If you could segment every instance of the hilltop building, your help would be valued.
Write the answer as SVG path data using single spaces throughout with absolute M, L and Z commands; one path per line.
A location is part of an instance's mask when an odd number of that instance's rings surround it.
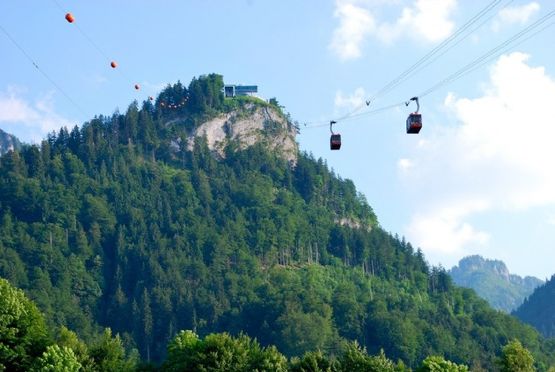
M 255 95 L 258 91 L 258 86 L 256 85 L 235 85 L 229 84 L 224 86 L 224 96 L 226 97 L 245 96 L 251 96 Z

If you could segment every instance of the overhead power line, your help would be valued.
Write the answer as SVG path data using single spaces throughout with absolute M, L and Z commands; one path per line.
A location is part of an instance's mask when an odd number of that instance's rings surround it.
M 38 64 L 31 56 L 15 39 L 1 24 L 0 29 L 7 37 L 19 50 L 25 57 L 35 68 L 38 72 L 52 84 L 65 98 L 79 110 L 82 114 L 86 115 L 84 110 L 81 107 L 71 96 L 64 91 L 58 83 L 47 74 L 44 70 L 40 68 Z

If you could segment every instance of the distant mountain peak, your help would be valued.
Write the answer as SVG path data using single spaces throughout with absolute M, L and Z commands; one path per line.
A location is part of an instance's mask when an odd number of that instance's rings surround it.
M 5 153 L 11 150 L 12 151 L 16 149 L 20 148 L 21 144 L 19 140 L 13 135 L 7 133 L 1 129 L 0 130 L 0 155 Z
M 519 306 L 522 302 L 535 288 L 543 283 L 540 279 L 528 276 L 523 278 L 515 274 L 511 274 L 503 260 L 487 259 L 479 255 L 473 255 L 462 258 L 459 262 L 458 266 L 454 266 L 449 272 L 455 283 L 462 286 L 474 289 L 478 294 L 489 302 L 494 307 L 502 311 L 510 312 Z

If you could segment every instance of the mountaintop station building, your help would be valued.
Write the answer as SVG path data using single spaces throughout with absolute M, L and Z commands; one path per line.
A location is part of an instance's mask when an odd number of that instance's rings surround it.
M 250 96 L 255 95 L 258 91 L 258 86 L 256 85 L 225 85 L 224 88 L 224 96 L 226 97 L 245 96 Z

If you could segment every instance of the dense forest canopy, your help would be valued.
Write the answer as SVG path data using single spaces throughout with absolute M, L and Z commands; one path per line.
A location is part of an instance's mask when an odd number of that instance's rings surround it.
M 346 341 L 356 341 L 373 356 L 383 350 L 388 357 L 414 369 L 434 354 L 476 370 L 493 370 L 505 344 L 516 338 L 530 351 L 540 371 L 555 363 L 555 344 L 542 338 L 536 331 L 511 317 L 493 310 L 471 290 L 456 287 L 444 269 L 428 266 L 420 250 L 415 250 L 410 243 L 381 229 L 374 212 L 352 182 L 336 175 L 323 160 L 302 152 L 294 165 L 259 143 L 241 150 L 233 140 L 227 142 L 223 159 L 214 157 L 204 138 L 197 139 L 191 149 L 185 143 L 195 128 L 210 119 L 231 111 L 248 115 L 253 106 L 265 106 L 290 120 L 273 99 L 270 104 L 253 97 L 223 98 L 223 77 L 213 74 L 193 79 L 187 88 L 179 82 L 164 89 L 154 102 L 132 103 L 125 113 L 96 117 L 82 126 L 53 133 L 39 145 L 26 146 L 0 157 L 0 276 L 25 291 L 43 313 L 51 330 L 65 326 L 87 342 L 95 342 L 107 326 L 128 350 L 137 349 L 143 361 L 161 363 L 171 357 L 166 346 L 185 329 L 202 338 L 217 331 L 248 335 L 265 347 L 275 345 L 286 357 L 334 358 L 342 355 Z
M 555 274 L 546 283 L 539 287 L 527 298 L 525 300 L 521 306 L 512 313 L 524 322 L 533 326 L 541 332 L 546 337 L 555 338 Z

